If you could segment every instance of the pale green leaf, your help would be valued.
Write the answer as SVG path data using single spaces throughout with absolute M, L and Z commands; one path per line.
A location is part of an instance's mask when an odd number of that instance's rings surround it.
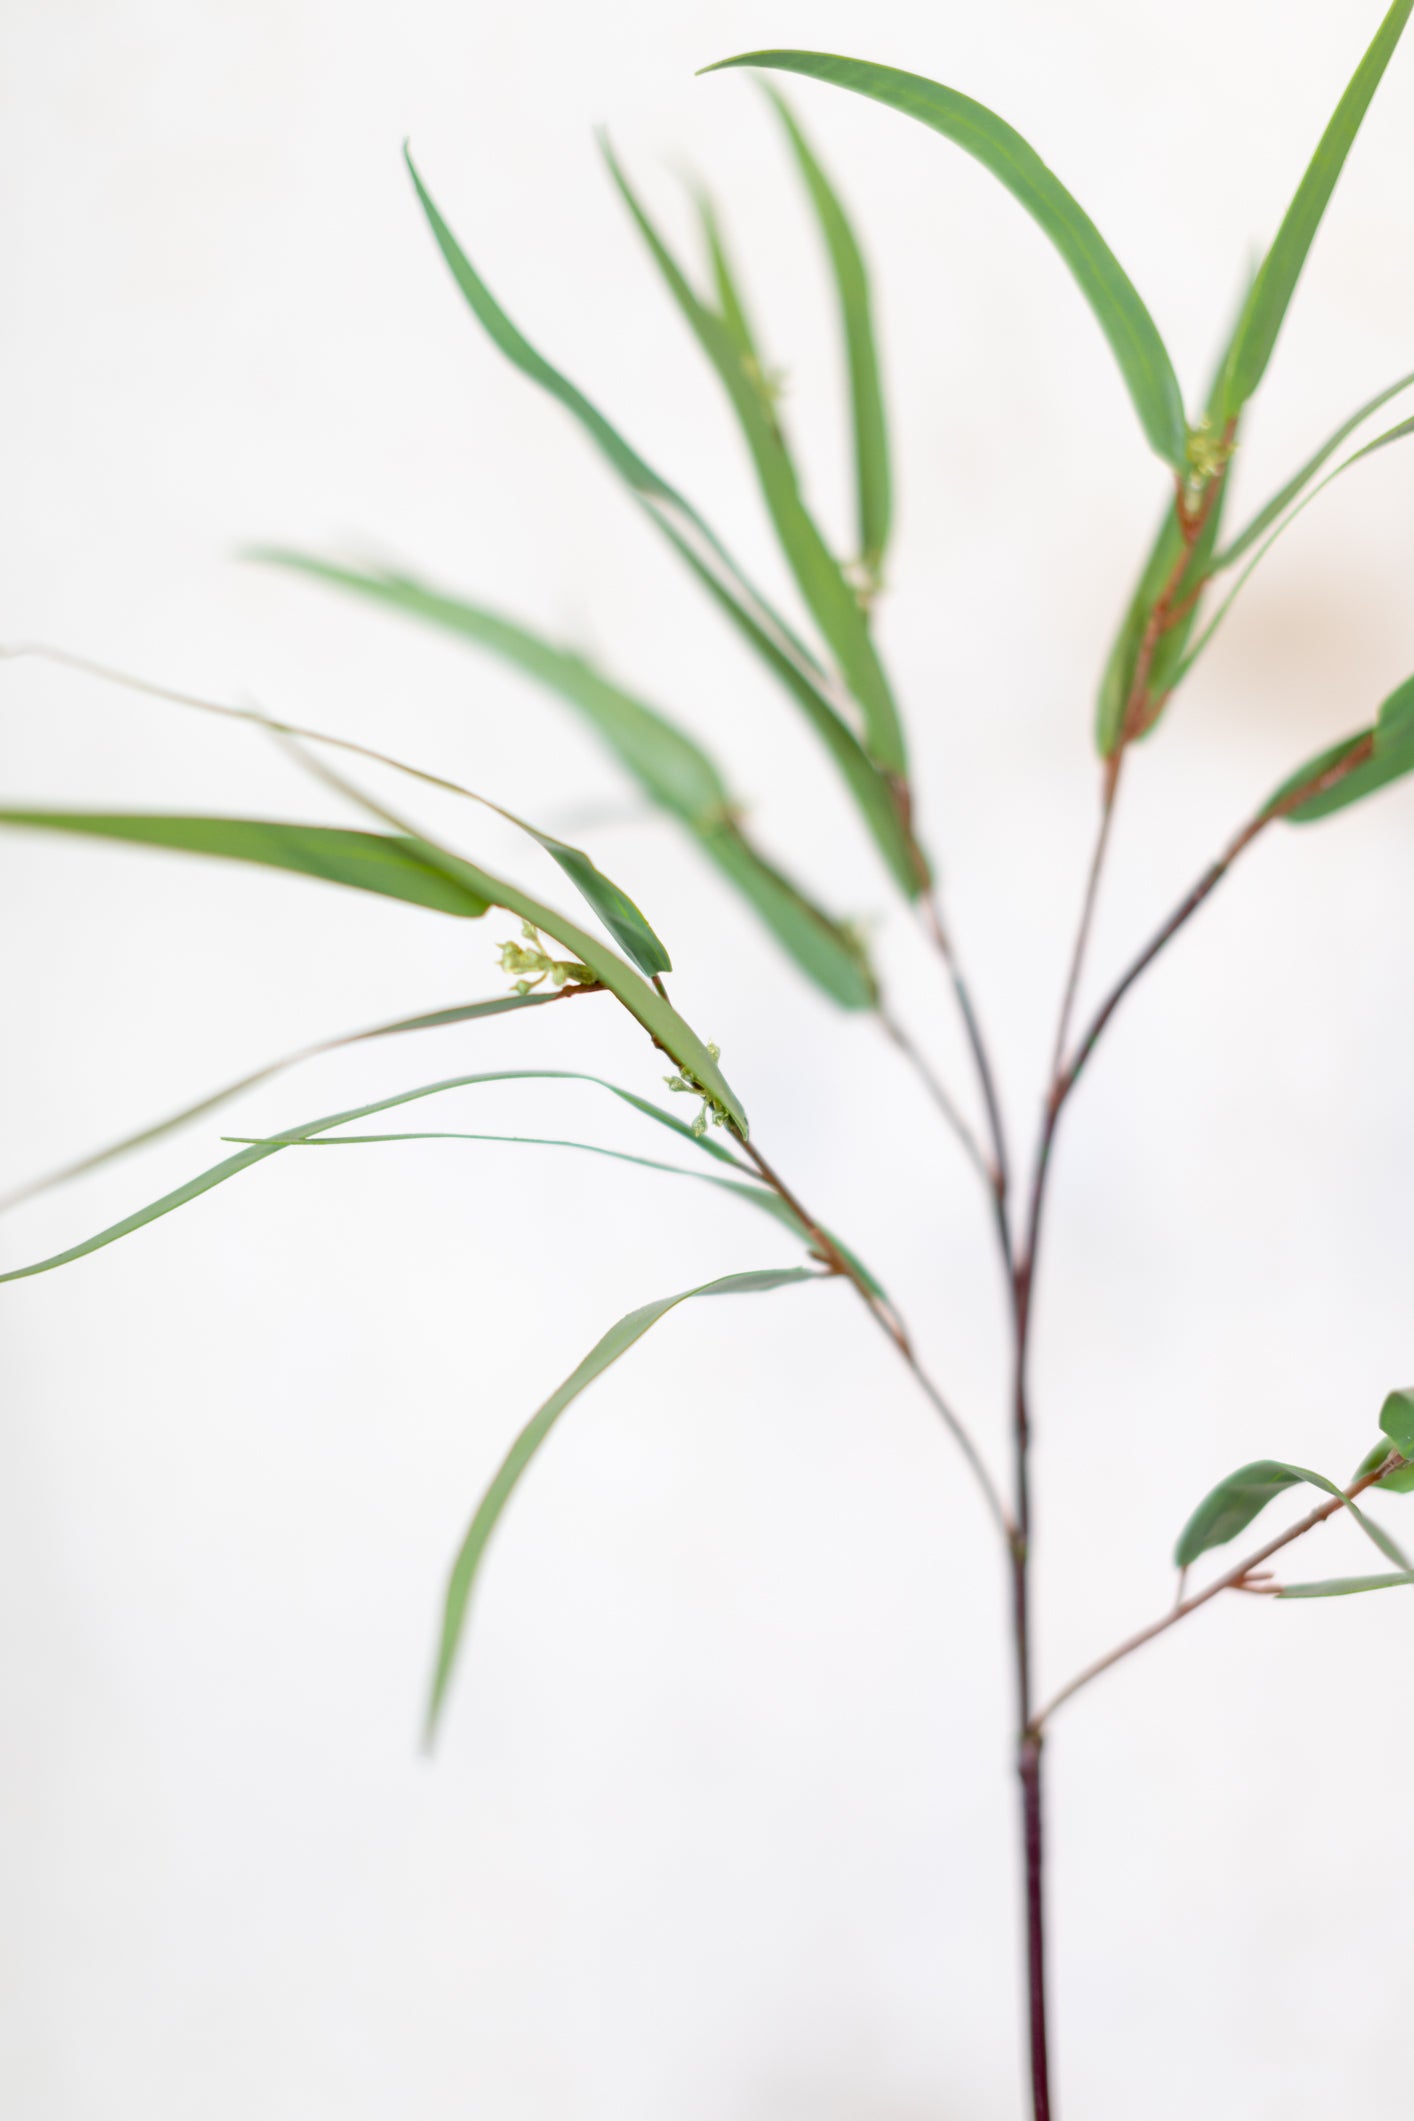
M 1338 428 L 1316 452 L 1225 548 L 1214 557 L 1209 572 L 1213 574 L 1226 570 L 1263 538 L 1298 499 L 1336 450 L 1377 411 L 1414 384 L 1414 373 L 1410 373 L 1372 398 Z
M 1350 1595 L 1414 1584 L 1414 1572 L 1399 1572 L 1295 1584 L 1282 1587 L 1275 1595 L 1287 1599 L 1303 1599 Z
M 819 1277 L 810 1269 L 775 1269 L 727 1276 L 642 1306 L 618 1321 L 539 1409 L 518 1435 L 478 1506 L 453 1566 L 448 1584 L 427 1719 L 427 1735 L 430 1744 L 442 1710 L 465 1623 L 471 1595 L 488 1542 L 510 1498 L 534 1456 L 569 1405 L 665 1315 L 685 1300 L 701 1296 L 765 1292 Z

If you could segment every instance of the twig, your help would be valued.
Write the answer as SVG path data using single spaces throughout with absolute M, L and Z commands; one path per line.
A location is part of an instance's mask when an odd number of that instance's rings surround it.
M 1263 1563 L 1335 1515 L 1344 1506 L 1405 1462 L 1393 1451 L 1380 1465 L 1350 1484 L 1340 1495 L 1320 1505 L 1295 1525 L 1282 1532 L 1200 1592 L 1180 1601 L 1157 1621 L 1133 1635 L 1077 1674 L 1032 1719 L 1030 1730 L 1039 1738 L 1042 1728 L 1059 1707 L 1094 1680 L 1226 1590 L 1248 1588 Z M 1261 1586 L 1271 1596 L 1269 1586 Z
M 891 1041 L 910 1063 L 927 1093 L 990 1190 L 995 1194 L 1000 1188 L 1000 1175 L 948 1091 L 931 1067 L 924 1055 L 881 999 L 875 1011 L 881 1026 Z

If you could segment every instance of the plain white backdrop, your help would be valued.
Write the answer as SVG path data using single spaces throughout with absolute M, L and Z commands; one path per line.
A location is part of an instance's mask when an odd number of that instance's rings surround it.
M 1022 2106 L 1003 1574 L 955 1454 L 841 1288 L 679 1312 L 574 1410 L 506 1519 L 492 1556 L 436 1761 L 416 1744 L 443 1573 L 479 1490 L 517 1425 L 623 1309 L 713 1274 L 787 1259 L 786 1241 L 710 1191 L 551 1151 L 433 1144 L 286 1156 L 77 1268 L 4 1289 L 2 2103 L 17 2121 L 215 2120 L 1016 2121 Z M 493 4 L 10 0 L 3 25 L 4 637 L 50 640 L 221 699 L 247 699 L 413 756 L 589 842 L 669 939 L 678 1005 L 722 1048 L 764 1147 L 888 1281 L 944 1384 L 999 1458 L 1005 1422 L 1003 1299 L 973 1178 L 878 1034 L 819 1001 L 561 707 L 484 659 L 235 558 L 258 537 L 389 556 L 578 642 L 712 743 L 771 847 L 875 932 L 898 1009 L 964 1079 L 941 987 L 791 706 L 760 678 L 563 414 L 502 363 L 461 307 L 412 201 L 400 139 L 509 310 L 775 583 L 781 574 L 726 410 L 626 224 L 591 137 L 604 122 L 666 221 L 686 239 L 685 168 L 718 188 L 820 512 L 842 545 L 850 525 L 839 351 L 816 231 L 760 94 L 696 66 L 772 42 L 857 51 L 941 77 L 1003 110 L 1079 194 L 1139 284 L 1195 397 L 1254 250 L 1268 239 L 1380 8 L 1282 0 L 994 0 L 986 8 L 813 0 Z M 1411 1376 L 1414 790 L 1305 831 L 1274 831 L 1131 1002 L 1071 1111 L 1060 1147 L 1036 1337 L 1042 1688 L 1165 1605 L 1173 1535 L 1202 1490 L 1243 1459 L 1274 1453 L 1345 1475 L 1368 1445 L 1383 1391 Z M 867 238 L 889 376 L 900 507 L 883 636 L 909 716 L 924 808 L 1020 1137 L 1032 1128 L 1095 809 L 1093 684 L 1164 491 L 1092 317 L 1017 205 L 950 146 L 894 115 L 801 83 L 794 100 Z M 1067 1711 L 1052 1738 L 1053 1932 L 1061 2110 L 1078 2121 L 1405 2121 L 1410 1607 L 1395 1597 L 1302 1607 L 1221 1601 Z M 6 1184 L 112 1139 L 306 1039 L 497 991 L 500 923 L 460 924 L 276 876 L 15 836 L 2 843 Z M 1271 561 L 1125 790 L 1092 993 L 1286 769 L 1363 720 L 1414 664 L 1410 463 L 1391 450 L 1322 502 Z M 1414 52 L 1398 55 L 1317 245 L 1239 464 L 1240 508 L 1254 506 L 1349 409 L 1412 364 Z M 599 1003 L 331 1058 L 5 1221 L 5 1266 L 70 1244 L 224 1155 L 220 1143 L 447 1074 L 505 1065 L 591 1067 L 653 1094 L 656 1057 Z M 258 738 L 24 663 L 0 669 L 5 800 L 337 814 Z M 652 1147 L 593 1091 L 542 1085 L 449 1100 L 436 1123 Z M 419 813 L 559 897 L 538 859 L 430 803 Z M 1332 1530 L 1309 1574 L 1355 1558 Z

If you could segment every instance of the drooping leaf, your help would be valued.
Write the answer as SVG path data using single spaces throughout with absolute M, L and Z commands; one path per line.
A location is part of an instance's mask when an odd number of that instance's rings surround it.
M 753 1178 L 731 1179 L 716 1172 L 695 1170 L 599 1145 L 568 1139 L 443 1130 L 426 1130 L 368 1135 L 319 1135 L 293 1144 L 274 1136 L 245 1137 L 228 1136 L 223 1139 L 246 1146 L 294 1146 L 320 1149 L 427 1141 L 457 1141 L 571 1149 L 668 1175 L 675 1175 L 711 1184 L 751 1203 L 809 1247 L 815 1243 L 813 1234 L 786 1201 Z M 849 1248 L 827 1229 L 822 1232 L 850 1264 L 871 1294 L 884 1299 L 885 1293 L 875 1277 Z M 650 1106 L 642 1105 L 655 1118 L 670 1119 Z M 699 1146 L 715 1147 L 683 1130 Z
M 1109 341 L 1150 444 L 1165 461 L 1181 471 L 1187 464 L 1187 428 L 1180 390 L 1167 349 L 1139 295 L 1089 217 L 1020 134 L 991 110 L 954 90 L 925 77 L 856 59 L 802 50 L 768 50 L 739 55 L 702 71 L 749 66 L 789 72 L 825 81 L 876 100 L 930 127 L 971 154 L 1013 193 L 1047 235 L 1071 271 Z
M 727 1276 L 642 1306 L 618 1321 L 539 1409 L 520 1432 L 478 1506 L 456 1559 L 449 1578 L 427 1717 L 427 1737 L 430 1744 L 441 1713 L 464 1628 L 471 1595 L 488 1542 L 510 1498 L 534 1456 L 569 1405 L 665 1315 L 683 1301 L 702 1296 L 766 1292 L 819 1277 L 810 1269 L 774 1269 Z
M 1410 373 L 1375 396 L 1344 422 L 1231 542 L 1213 557 L 1210 573 L 1216 574 L 1227 569 L 1263 538 L 1298 499 L 1336 450 L 1376 412 L 1395 397 L 1414 385 L 1414 373 Z
M 892 487 L 887 428 L 867 269 L 847 213 L 785 99 L 768 86 L 768 95 L 785 128 L 817 216 L 831 264 L 842 321 L 850 380 L 860 565 L 871 577 L 878 578 L 889 539 L 892 513 Z
M 705 1044 L 663 997 L 612 949 L 539 900 L 416 834 L 385 835 L 257 820 L 0 810 L 0 823 L 82 833 L 168 849 L 264 863 L 454 913 L 478 917 L 494 905 L 512 912 L 555 940 L 620 1000 L 655 1040 L 726 1111 L 744 1134 L 747 1130 L 744 1112 Z M 345 792 L 354 793 L 345 782 L 325 775 Z
M 1265 807 L 1279 813 L 1289 822 L 1300 824 L 1320 820 L 1373 793 L 1414 770 L 1414 678 L 1410 678 L 1383 702 L 1376 725 L 1328 748 L 1286 778 Z M 1295 792 L 1313 786 L 1319 791 L 1294 808 L 1284 807 Z M 1347 757 L 1355 762 L 1337 776 L 1334 771 Z
M 1254 283 L 1243 321 L 1233 346 L 1223 387 L 1224 412 L 1235 415 L 1253 394 L 1265 372 L 1313 240 L 1366 113 L 1410 17 L 1414 0 L 1395 0 L 1341 98 Z
M 902 776 L 906 769 L 906 755 L 897 711 L 859 600 L 824 541 L 802 497 L 797 475 L 759 365 L 755 358 L 744 358 L 737 335 L 694 291 L 630 185 L 606 140 L 603 149 L 610 172 L 678 307 L 724 385 L 746 440 L 781 547 L 805 600 L 831 647 L 864 716 L 866 750 L 886 771 Z
M 400 576 L 368 574 L 292 552 L 268 548 L 252 556 L 300 572 L 476 642 L 546 686 L 578 711 L 653 800 L 686 827 L 706 854 L 735 883 L 796 962 L 845 1008 L 872 1007 L 876 989 L 863 946 L 760 855 L 739 823 L 735 801 L 711 756 L 675 724 L 608 680 L 576 654 L 554 646 L 514 622 Z M 902 828 L 885 786 L 851 734 L 845 733 L 856 757 L 848 763 L 863 769 L 897 841 Z
M 491 999 L 401 1019 L 311 1044 L 261 1067 L 155 1123 L 0 1197 L 0 1212 L 7 1211 L 54 1186 L 88 1174 L 120 1156 L 149 1145 L 190 1122 L 213 1112 L 243 1093 L 308 1060 L 357 1044 L 400 1034 L 446 1028 L 462 1023 L 509 1012 L 543 1007 L 567 999 L 570 993 L 595 991 L 582 989 L 502 995 Z
M 1219 1484 L 1203 1499 L 1182 1531 L 1175 1550 L 1175 1564 L 1182 1570 L 1192 1565 L 1203 1553 L 1227 1543 L 1241 1533 L 1274 1498 L 1297 1484 L 1306 1483 L 1341 1501 L 1378 1549 L 1404 1566 L 1403 1558 L 1383 1530 L 1366 1517 L 1331 1480 L 1308 1469 L 1278 1461 L 1257 1461 L 1238 1469 Z
M 343 828 L 240 818 L 7 809 L 0 811 L 1 825 L 82 835 L 269 866 L 468 918 L 480 918 L 494 901 L 476 889 L 469 879 L 455 880 L 421 857 L 415 841 Z
M 1295 1584 L 1282 1587 L 1276 1594 L 1280 1598 L 1295 1599 L 1318 1598 L 1349 1595 L 1414 1584 L 1414 1572 L 1399 1572 Z
M 724 1163 L 752 1178 L 754 1173 L 711 1136 L 695 1137 L 687 1124 L 631 1091 L 594 1076 L 566 1070 L 508 1069 L 448 1078 L 282 1131 L 278 1140 L 252 1145 L 90 1238 L 51 1257 L 0 1274 L 0 1282 L 27 1278 L 71 1263 L 125 1237 L 181 1207 L 267 1157 L 329 1131 L 444 1092 L 498 1082 L 532 1080 L 579 1081 L 599 1086 L 720 1163 Z

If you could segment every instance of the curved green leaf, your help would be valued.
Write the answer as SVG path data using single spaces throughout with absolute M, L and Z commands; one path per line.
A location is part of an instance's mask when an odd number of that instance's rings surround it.
M 1110 343 L 1149 442 L 1160 457 L 1180 471 L 1187 465 L 1187 429 L 1181 393 L 1166 346 L 1136 290 L 1084 210 L 1018 132 L 984 105 L 925 77 L 856 59 L 802 50 L 768 50 L 739 55 L 702 71 L 754 67 L 790 72 L 825 81 L 876 100 L 932 128 L 978 160 L 1016 197 L 1049 238 L 1069 268 Z
M 796 962 L 845 1008 L 872 1007 L 876 992 L 866 953 L 850 932 L 817 907 L 757 851 L 737 821 L 737 805 L 710 755 L 674 723 L 606 679 L 578 655 L 558 648 L 514 622 L 400 576 L 368 574 L 281 549 L 260 549 L 251 557 L 308 575 L 472 640 L 545 685 L 578 711 L 656 803 L 686 827 L 709 858 L 733 881 Z M 877 773 L 851 734 L 848 739 L 898 833 L 897 814 Z
M 738 334 L 699 299 L 638 199 L 606 139 L 602 143 L 608 168 L 673 298 L 727 391 L 750 453 L 781 547 L 807 604 L 835 654 L 864 716 L 867 751 L 885 770 L 902 776 L 906 769 L 906 754 L 896 708 L 859 600 L 827 546 L 801 496 L 797 475 L 758 362 L 744 358 Z
M 1414 371 L 1372 398 L 1340 426 L 1274 497 L 1268 502 L 1234 540 L 1214 557 L 1209 572 L 1216 574 L 1230 567 L 1267 533 L 1301 495 L 1314 477 L 1345 440 L 1389 401 L 1414 385 Z
M 281 1137 L 250 1146 L 94 1236 L 51 1257 L 0 1274 L 0 1283 L 27 1278 L 71 1263 L 129 1235 L 194 1200 L 211 1189 L 284 1148 L 298 1146 L 317 1135 L 444 1092 L 498 1082 L 532 1080 L 562 1080 L 588 1083 L 602 1088 L 710 1156 L 751 1178 L 754 1173 L 711 1137 L 696 1138 L 687 1124 L 636 1094 L 603 1079 L 571 1070 L 509 1069 L 448 1078 L 282 1131 Z
M 82 1176 L 129 1152 L 151 1144 L 180 1127 L 214 1111 L 249 1090 L 303 1062 L 360 1043 L 410 1032 L 447 1028 L 460 1023 L 514 1011 L 539 1008 L 564 1001 L 573 995 L 597 990 L 580 988 L 503 996 L 402 1019 L 314 1043 L 255 1070 L 161 1120 L 0 1197 L 0 1212 L 7 1211 L 57 1185 Z
M 1265 372 L 1313 240 L 1370 103 L 1414 9 L 1414 0 L 1394 0 L 1340 101 L 1254 283 L 1241 328 L 1235 340 L 1223 386 L 1224 412 L 1234 415 L 1253 394 Z
M 1393 1390 L 1386 1398 L 1379 1419 L 1379 1427 L 1401 1457 L 1414 1462 L 1414 1388 Z
M 446 1591 L 442 1625 L 427 1715 L 427 1740 L 431 1742 L 439 1720 L 463 1631 L 472 1590 L 488 1543 L 504 1509 L 530 1463 L 568 1406 L 664 1316 L 680 1303 L 701 1296 L 765 1292 L 820 1277 L 810 1269 L 775 1269 L 730 1275 L 646 1304 L 619 1320 L 543 1404 L 518 1435 L 477 1508 L 454 1563 Z
M 0 824 L 89 836 L 269 866 L 468 918 L 480 918 L 494 901 L 467 880 L 451 879 L 435 864 L 423 859 L 417 841 L 341 828 L 238 818 L 8 809 L 0 810 Z
M 851 394 L 860 567 L 877 583 L 888 542 L 892 515 L 892 487 L 887 424 L 873 322 L 868 272 L 857 239 L 843 206 L 785 99 L 767 85 L 766 91 L 783 124 L 814 207 L 832 267 L 844 334 Z
M 1393 1541 L 1327 1478 L 1308 1469 L 1278 1461 L 1256 1461 L 1239 1469 L 1217 1485 L 1202 1501 L 1182 1531 L 1175 1550 L 1175 1564 L 1182 1570 L 1190 1566 L 1204 1553 L 1233 1539 L 1279 1494 L 1304 1482 L 1340 1500 L 1374 1544 L 1402 1568 L 1409 1566 Z

